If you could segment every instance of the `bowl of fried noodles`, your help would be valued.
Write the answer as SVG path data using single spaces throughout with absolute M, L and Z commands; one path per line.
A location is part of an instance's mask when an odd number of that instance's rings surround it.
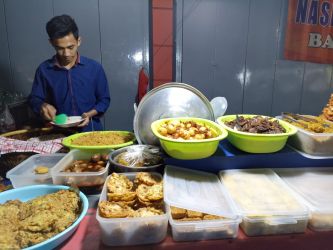
M 79 133 L 72 135 L 63 139 L 62 144 L 70 149 L 91 150 L 116 149 L 121 148 L 127 146 L 132 145 L 136 139 L 134 133 L 127 131 L 95 131 L 89 132 Z

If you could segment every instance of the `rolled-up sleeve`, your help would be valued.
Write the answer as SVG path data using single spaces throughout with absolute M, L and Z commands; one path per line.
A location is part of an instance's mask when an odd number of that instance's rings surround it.
M 40 68 L 39 67 L 36 71 L 32 88 L 31 92 L 29 96 L 29 104 L 33 111 L 37 114 L 39 114 L 41 106 L 44 102 L 45 98 L 45 90 L 43 84 L 43 79 Z
M 95 96 L 96 94 L 96 103 L 94 108 L 99 114 L 100 115 L 104 114 L 108 108 L 110 104 L 110 96 L 108 82 L 104 71 L 102 67 L 100 65 L 99 71 L 96 77 L 96 83 L 97 85 L 95 91 L 96 91 Z

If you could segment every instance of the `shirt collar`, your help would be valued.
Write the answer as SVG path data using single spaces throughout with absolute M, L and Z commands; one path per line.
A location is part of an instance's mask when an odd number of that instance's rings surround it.
M 57 58 L 55 54 L 49 61 L 49 67 L 53 67 L 64 68 L 62 67 L 61 67 L 57 59 Z M 74 65 L 74 67 L 78 65 L 84 65 L 84 62 L 83 64 L 82 59 L 79 53 L 76 55 L 78 55 L 76 61 Z

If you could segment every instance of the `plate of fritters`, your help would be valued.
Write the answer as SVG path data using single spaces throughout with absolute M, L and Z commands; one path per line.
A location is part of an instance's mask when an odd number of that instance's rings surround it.
M 35 185 L 9 190 L 0 194 L 0 232 L 0 245 L 1 249 L 24 249 L 28 250 L 37 249 L 53 249 L 63 242 L 72 235 L 87 212 L 88 206 L 88 201 L 86 196 L 82 193 L 65 186 L 55 185 Z

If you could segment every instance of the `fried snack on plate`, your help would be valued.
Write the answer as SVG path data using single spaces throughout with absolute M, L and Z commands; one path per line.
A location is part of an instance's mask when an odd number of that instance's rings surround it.
M 186 215 L 186 209 L 176 207 L 172 206 L 170 207 L 171 211 L 171 214 L 173 219 L 181 219 L 185 217 Z
M 153 175 L 147 172 L 139 172 L 136 176 L 134 182 L 137 185 L 144 184 L 150 186 L 157 184 L 158 184 L 163 181 L 162 180 L 160 177 Z
M 147 202 L 158 201 L 163 199 L 163 184 L 161 183 L 157 184 L 152 186 L 150 186 L 143 184 L 139 185 L 136 191 L 137 196 L 140 201 Z
M 101 201 L 98 205 L 100 215 L 103 217 L 108 218 L 123 218 L 127 217 L 134 212 L 133 211 L 129 206 L 124 205 L 114 202 L 105 201 Z

